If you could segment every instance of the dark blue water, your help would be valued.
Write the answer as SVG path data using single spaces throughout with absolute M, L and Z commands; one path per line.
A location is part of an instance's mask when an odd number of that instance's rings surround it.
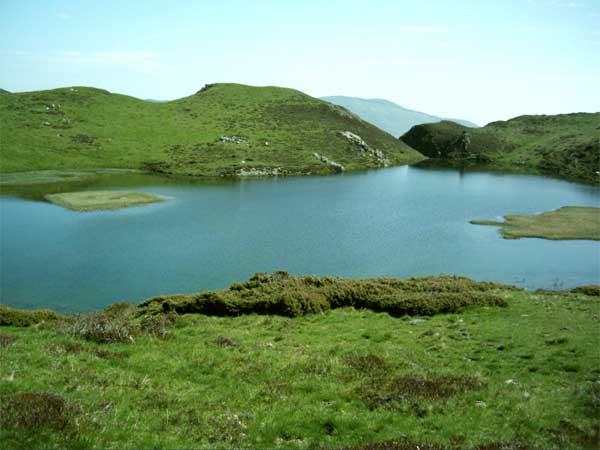
M 291 273 L 359 277 L 387 276 L 400 277 L 448 273 L 515 284 L 530 288 L 566 288 L 600 281 L 600 243 L 591 241 L 503 240 L 495 227 L 469 225 L 470 219 L 494 219 L 506 214 L 532 214 L 568 205 L 600 206 L 600 190 L 595 187 L 535 176 L 504 175 L 402 167 L 343 176 L 259 179 L 209 184 L 141 175 L 116 176 L 82 184 L 44 185 L 5 193 L 0 197 L 1 229 L 1 303 L 23 308 L 48 307 L 61 311 L 98 309 L 119 300 L 138 301 L 159 294 L 179 293 L 226 287 L 259 271 L 287 270 Z M 151 192 L 171 198 L 165 203 L 110 212 L 73 212 L 39 200 L 43 194 L 54 191 L 108 188 Z

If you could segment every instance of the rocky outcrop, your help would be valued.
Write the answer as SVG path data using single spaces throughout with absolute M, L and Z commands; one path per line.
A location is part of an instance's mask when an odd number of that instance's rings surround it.
M 287 171 L 280 167 L 267 167 L 259 168 L 250 167 L 246 168 L 241 168 L 236 171 L 236 175 L 242 177 L 250 177 L 271 176 L 286 175 Z
M 224 135 L 219 137 L 219 141 L 222 142 L 228 143 L 239 144 L 246 142 L 247 142 L 247 138 L 239 136 L 228 136 Z
M 345 169 L 343 165 L 331 160 L 330 160 L 326 157 L 325 156 L 315 152 L 314 156 L 331 168 L 334 172 L 339 173 L 340 173 L 346 170 Z
M 389 166 L 390 162 L 386 157 L 383 152 L 368 145 L 360 136 L 353 133 L 349 131 L 341 131 L 340 134 L 347 139 L 359 149 L 361 156 L 366 157 L 372 157 L 376 159 L 379 164 L 385 167 Z

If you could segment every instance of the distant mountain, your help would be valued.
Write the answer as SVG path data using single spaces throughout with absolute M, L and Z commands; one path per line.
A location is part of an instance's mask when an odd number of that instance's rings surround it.
M 144 101 L 152 103 L 165 103 L 169 101 L 170 100 L 165 100 L 149 99 L 143 99 Z
M 449 121 L 415 126 L 401 137 L 402 141 L 428 157 L 454 163 L 461 166 L 472 165 L 481 165 L 493 168 L 515 170 L 531 173 L 544 173 L 563 178 L 600 184 L 600 113 L 574 113 L 558 115 L 529 115 L 521 116 L 505 121 L 492 122 L 481 128 L 468 128 Z
M 2 137 L 2 161 L 0 172 L 10 172 L 53 169 L 127 168 L 152 170 L 163 173 L 205 176 L 246 176 L 324 174 L 412 163 L 425 159 L 422 155 L 387 133 L 340 107 L 309 96 L 296 90 L 276 87 L 254 87 L 235 84 L 213 84 L 188 97 L 162 103 L 150 102 L 93 88 L 73 87 L 42 91 L 0 95 L 0 133 Z
M 10 92 L 6 90 L 2 89 L 0 89 L 0 94 L 10 94 Z
M 443 120 L 449 120 L 468 127 L 477 127 L 479 126 L 466 120 L 454 119 L 446 119 L 421 112 L 407 109 L 387 100 L 381 99 L 365 99 L 353 97 L 339 96 L 327 96 L 320 99 L 339 105 L 343 107 L 367 121 L 398 138 L 405 133 L 411 128 L 416 125 L 439 122 Z

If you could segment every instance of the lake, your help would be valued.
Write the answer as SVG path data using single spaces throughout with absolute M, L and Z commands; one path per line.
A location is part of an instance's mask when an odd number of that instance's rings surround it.
M 470 219 L 497 219 L 506 214 L 532 214 L 568 205 L 600 206 L 600 188 L 542 177 L 402 166 L 390 169 L 326 177 L 269 178 L 211 182 L 137 174 L 106 176 L 93 181 L 22 187 L 3 187 L 0 199 L 1 243 L 1 303 L 20 308 L 48 307 L 61 312 L 90 311 L 121 300 L 136 302 L 160 294 L 184 293 L 226 287 L 236 281 L 243 281 L 256 272 L 269 272 L 280 269 L 296 274 L 332 275 L 346 277 L 405 277 L 449 273 L 518 285 L 528 288 L 565 288 L 600 282 L 600 241 L 503 240 L 496 227 L 469 225 Z M 116 211 L 78 213 L 41 201 L 45 193 L 96 189 L 135 190 L 169 197 L 167 202 Z

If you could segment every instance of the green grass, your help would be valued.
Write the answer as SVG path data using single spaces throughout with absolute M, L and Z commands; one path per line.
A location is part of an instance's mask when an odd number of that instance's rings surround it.
M 208 86 L 192 96 L 165 103 L 154 103 L 93 88 L 75 87 L 0 96 L 0 130 L 2 138 L 2 158 L 0 162 L 0 173 L 48 170 L 65 171 L 106 168 L 144 169 L 164 173 L 200 176 L 237 176 L 242 172 L 278 170 L 280 174 L 330 174 L 333 170 L 313 155 L 317 152 L 351 170 L 381 167 L 381 161 L 371 154 L 363 154 L 358 146 L 341 135 L 339 131 L 350 131 L 361 136 L 372 148 L 382 151 L 391 164 L 404 164 L 420 161 L 424 157 L 388 134 L 365 122 L 343 109 L 291 89 L 272 87 L 253 87 L 235 84 L 218 84 Z M 221 136 L 238 137 L 237 143 L 220 141 Z
M 556 210 L 535 215 L 505 215 L 505 222 L 501 222 L 482 220 L 473 220 L 469 222 L 478 225 L 484 225 L 499 226 L 501 234 L 505 239 L 534 238 L 540 238 L 554 240 L 573 240 L 577 239 L 592 240 L 600 240 L 600 208 L 588 207 L 572 207 L 563 207 Z
M 600 368 L 597 325 L 600 318 L 599 297 L 567 292 L 536 293 L 455 279 L 406 280 L 397 297 L 442 286 L 469 294 L 480 289 L 503 299 L 507 306 L 469 306 L 454 314 L 436 310 L 433 315 L 394 317 L 386 313 L 346 307 L 293 317 L 252 314 L 228 317 L 168 312 L 149 316 L 141 309 L 119 303 L 105 312 L 72 318 L 67 323 L 43 322 L 24 328 L 5 326 L 0 331 L 0 440 L 3 448 L 314 448 L 361 447 L 373 444 L 372 448 L 547 448 L 597 448 L 600 400 Z M 263 279 L 262 284 L 281 282 Z M 585 292 L 598 293 L 589 286 Z
M 138 206 L 164 201 L 164 199 L 155 195 L 147 193 L 112 191 L 83 191 L 45 195 L 45 199 L 60 206 L 76 211 L 115 210 L 129 207 Z
M 31 185 L 66 182 L 81 181 L 91 180 L 103 175 L 116 175 L 140 172 L 136 170 L 120 169 L 94 169 L 96 170 L 74 171 L 64 171 L 50 170 L 23 172 L 4 173 L 0 179 L 0 186 L 14 186 Z
M 480 165 L 491 168 L 549 175 L 591 183 L 600 183 L 600 113 L 576 113 L 551 116 L 522 116 L 506 121 L 493 122 L 482 128 L 467 128 L 449 121 L 415 126 L 401 137 L 402 141 L 429 157 L 450 161 L 461 166 Z M 468 136 L 467 143 L 463 137 L 465 132 Z

